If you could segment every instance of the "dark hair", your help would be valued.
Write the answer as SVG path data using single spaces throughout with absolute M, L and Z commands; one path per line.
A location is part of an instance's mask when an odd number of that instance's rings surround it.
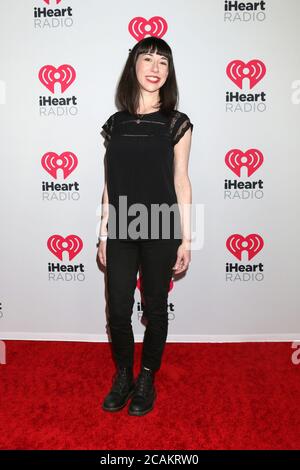
M 163 86 L 159 89 L 160 105 L 160 111 L 169 117 L 173 110 L 177 108 L 178 102 L 178 90 L 172 54 L 171 48 L 163 39 L 152 36 L 143 39 L 136 43 L 134 47 L 130 51 L 117 87 L 116 96 L 117 107 L 128 111 L 132 114 L 136 114 L 139 105 L 140 89 L 136 74 L 136 64 L 139 54 L 150 52 L 165 56 L 168 60 L 168 76 Z

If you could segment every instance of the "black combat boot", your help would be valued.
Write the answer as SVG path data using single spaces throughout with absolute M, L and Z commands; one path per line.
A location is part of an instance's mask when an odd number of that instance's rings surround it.
M 154 386 L 154 371 L 143 366 L 136 381 L 135 387 L 131 402 L 128 409 L 128 413 L 131 415 L 141 416 L 144 415 L 153 409 L 154 401 L 156 397 L 156 392 Z
M 134 389 L 133 367 L 118 367 L 117 371 L 115 375 L 112 387 L 108 395 L 106 396 L 102 405 L 102 408 L 107 411 L 117 411 L 123 408 L 133 393 Z

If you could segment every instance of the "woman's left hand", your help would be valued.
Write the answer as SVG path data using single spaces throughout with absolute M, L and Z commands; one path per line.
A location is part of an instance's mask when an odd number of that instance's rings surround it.
M 177 252 L 177 259 L 175 264 L 172 269 L 174 270 L 174 274 L 177 274 L 182 272 L 188 268 L 189 264 L 191 261 L 191 253 L 190 242 L 182 242 L 179 246 Z

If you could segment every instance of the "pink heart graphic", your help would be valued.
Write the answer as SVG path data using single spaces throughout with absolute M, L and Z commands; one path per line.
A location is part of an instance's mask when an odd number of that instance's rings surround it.
M 226 244 L 227 249 L 238 259 L 241 260 L 242 258 L 242 253 L 245 249 L 248 253 L 248 258 L 249 262 L 264 246 L 264 241 L 260 235 L 254 233 L 247 235 L 249 236 L 244 237 L 240 234 L 237 233 L 232 235 L 227 239 Z
M 69 255 L 69 262 L 82 250 L 83 244 L 81 238 L 76 235 L 72 234 L 66 237 L 65 238 L 58 234 L 53 234 L 47 241 L 47 247 L 58 259 L 63 260 L 63 251 L 67 251 Z
M 247 77 L 249 80 L 251 90 L 265 75 L 266 73 L 266 68 L 265 64 L 261 61 L 257 59 L 254 59 L 246 63 L 240 60 L 234 60 L 230 62 L 227 66 L 226 71 L 227 75 L 230 79 L 234 83 L 241 89 L 243 89 L 243 79 Z
M 54 93 L 55 83 L 60 83 L 61 87 L 61 93 L 63 93 L 74 81 L 76 77 L 76 73 L 74 68 L 68 64 L 64 64 L 56 68 L 51 65 L 46 65 L 41 68 L 39 72 L 39 79 L 44 86 L 51 92 Z
M 241 169 L 244 165 L 247 169 L 248 177 L 250 177 L 262 164 L 264 160 L 262 152 L 257 149 L 252 148 L 247 150 L 246 152 L 242 152 L 240 149 L 232 149 L 226 153 L 225 158 L 225 162 L 228 167 L 239 177 L 241 176 Z
M 59 155 L 54 152 L 47 152 L 42 156 L 41 163 L 43 167 L 53 178 L 57 179 L 57 171 L 62 168 L 64 180 L 74 171 L 77 166 L 78 162 L 77 156 L 71 152 L 64 152 Z
M 138 42 L 147 36 L 154 36 L 160 38 L 165 35 L 168 28 L 167 23 L 165 19 L 159 16 L 154 16 L 147 20 L 143 17 L 136 17 L 131 20 L 128 26 L 129 32 Z

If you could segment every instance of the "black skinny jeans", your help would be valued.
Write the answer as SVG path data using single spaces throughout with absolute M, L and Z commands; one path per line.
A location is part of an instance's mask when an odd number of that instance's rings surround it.
M 142 365 L 153 370 L 159 370 L 168 331 L 168 291 L 173 272 L 172 268 L 175 264 L 177 257 L 177 249 L 181 243 L 181 239 L 159 240 L 135 240 L 127 241 L 107 238 L 106 251 L 106 264 L 109 314 L 108 323 L 110 330 L 113 354 L 118 367 L 132 367 L 134 362 L 134 338 L 131 319 L 133 311 L 134 296 L 137 280 L 137 273 L 140 267 L 142 282 L 144 310 L 147 321 L 143 342 Z

